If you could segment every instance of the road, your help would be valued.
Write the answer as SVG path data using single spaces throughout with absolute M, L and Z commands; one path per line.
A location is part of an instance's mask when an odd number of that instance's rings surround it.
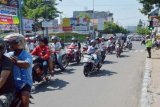
M 128 51 L 123 52 L 121 58 L 116 58 L 115 54 L 111 55 L 107 55 L 105 64 L 103 66 L 101 70 L 101 72 L 92 74 L 90 77 L 84 77 L 83 72 L 83 64 L 77 66 L 77 65 L 73 64 L 68 67 L 68 71 L 64 72 L 57 72 L 55 76 L 50 82 L 46 83 L 39 84 L 36 88 L 32 95 L 33 95 L 34 99 L 31 99 L 32 103 L 29 107 L 138 107 L 138 105 L 140 97 L 141 87 L 144 65 L 146 54 L 144 50 L 144 46 L 140 46 L 140 42 L 134 42 L 134 46 L 132 51 Z

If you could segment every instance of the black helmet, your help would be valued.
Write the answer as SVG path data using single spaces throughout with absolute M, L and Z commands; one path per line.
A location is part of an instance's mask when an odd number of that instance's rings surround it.
M 6 50 L 6 46 L 5 42 L 1 37 L 0 40 L 0 55 L 4 54 Z
M 40 41 L 44 43 L 46 46 L 48 43 L 48 39 L 45 37 L 41 37 L 43 38 L 39 38 L 38 41 Z

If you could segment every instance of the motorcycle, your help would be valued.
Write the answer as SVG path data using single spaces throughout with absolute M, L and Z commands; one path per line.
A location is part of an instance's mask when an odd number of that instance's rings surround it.
M 81 60 L 81 53 L 80 48 L 79 50 L 77 46 L 71 46 L 71 45 L 67 47 L 66 56 L 67 54 L 66 58 L 67 56 L 68 63 L 73 62 L 77 62 L 77 64 L 79 64 Z M 76 54 L 76 55 L 75 56 L 75 54 Z
M 117 58 L 120 57 L 121 52 L 121 48 L 120 45 L 116 45 L 116 56 Z
M 83 62 L 84 62 L 84 66 L 83 73 L 85 76 L 86 77 L 88 77 L 91 73 L 95 72 L 100 71 L 101 66 L 100 61 L 97 65 L 95 62 L 95 59 L 97 59 L 97 55 L 95 54 L 91 54 L 93 55 L 84 55 Z
M 129 48 L 127 49 L 132 50 L 132 42 L 128 42 L 130 43 L 127 43 L 126 48 Z
M 51 79 L 51 75 L 47 72 L 47 74 L 45 74 L 45 70 L 43 66 L 40 62 L 41 58 L 40 60 L 40 57 L 36 56 L 32 56 L 33 61 L 33 65 L 31 66 L 33 67 L 32 70 L 33 71 L 32 74 L 33 78 L 33 82 L 37 82 L 35 81 L 40 82 L 45 80 L 48 81 Z
M 106 50 L 105 50 L 101 52 L 101 59 L 102 57 L 101 61 L 103 64 L 106 57 Z
M 59 64 L 58 59 L 57 59 L 55 54 L 58 54 L 56 53 L 60 54 L 60 52 L 56 52 L 58 51 L 52 53 L 53 55 L 52 54 L 53 62 L 53 68 L 56 69 L 61 69 Z M 63 68 L 66 68 L 67 67 L 69 63 L 68 64 L 67 54 L 63 51 L 62 53 L 61 51 L 62 56 L 62 60 L 61 58 Z
M 85 53 L 86 54 L 88 49 L 88 45 L 85 43 L 82 48 L 82 53 L 83 57 Z

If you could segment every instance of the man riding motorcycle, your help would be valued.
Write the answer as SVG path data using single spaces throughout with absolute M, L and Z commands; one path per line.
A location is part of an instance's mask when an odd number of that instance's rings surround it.
M 46 78 L 44 79 L 48 80 L 48 75 L 47 77 L 48 72 L 47 74 L 48 70 L 48 65 L 49 67 L 49 72 L 53 77 L 54 73 L 53 66 L 51 62 L 52 62 L 52 60 L 50 56 L 51 55 L 50 50 L 48 45 L 48 41 L 47 38 L 43 37 L 41 38 L 39 38 L 38 42 L 39 40 L 39 45 L 37 46 L 36 47 L 31 53 L 33 55 L 35 55 L 39 57 L 39 59 L 38 59 L 41 64 L 42 64 L 45 74 Z
M 51 44 L 50 48 L 52 52 L 52 56 L 53 54 L 52 58 L 55 58 L 55 61 L 57 65 L 58 65 L 62 72 L 63 71 L 66 69 L 63 67 L 62 60 L 61 50 L 62 48 L 60 41 L 59 43 L 60 38 L 56 36 L 54 36 L 51 38 L 53 43 Z
M 16 86 L 16 90 L 19 96 L 20 96 L 21 102 L 21 107 L 29 107 L 29 101 L 30 95 L 32 84 L 32 57 L 25 49 L 26 44 L 24 36 L 20 34 L 14 33 L 16 34 L 11 34 L 5 37 L 5 39 L 9 44 L 10 47 L 13 52 L 8 53 L 8 56 L 10 59 L 14 64 L 13 75 L 14 73 L 14 78 Z
M 73 37 L 72 39 L 72 43 L 69 45 L 72 47 L 74 47 L 78 49 L 74 49 L 74 60 L 76 60 L 78 53 L 79 52 L 80 54 L 81 45 L 76 38 Z
M 99 56 L 98 58 L 99 54 L 98 46 L 97 48 L 96 46 L 96 41 L 95 40 L 91 40 L 90 46 L 88 47 L 87 54 L 92 55 L 92 54 L 96 54 L 98 56 L 93 60 L 95 60 L 95 64 L 98 65 L 100 61 Z
M 7 48 L 5 43 L 3 39 L 1 37 L 0 39 L 0 107 L 9 107 L 9 106 L 11 103 L 13 99 L 13 96 L 15 95 L 13 95 L 15 91 L 15 87 L 13 73 L 13 64 L 10 59 L 5 56 L 4 54 Z

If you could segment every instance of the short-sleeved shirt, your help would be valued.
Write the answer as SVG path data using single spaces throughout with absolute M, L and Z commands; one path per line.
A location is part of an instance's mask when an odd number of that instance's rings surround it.
M 27 50 L 22 50 L 22 51 L 18 57 L 18 60 L 21 60 L 29 63 L 29 67 L 25 69 L 26 68 L 21 68 L 15 65 L 14 66 L 14 71 L 13 69 L 14 74 L 14 78 L 16 82 L 19 80 L 25 81 L 24 82 L 32 87 L 32 82 L 33 84 L 32 77 L 32 65 L 33 61 L 32 63 L 32 58 L 31 54 L 26 51 Z M 11 52 L 9 53 L 13 53 L 13 54 L 15 53 Z M 16 85 L 17 87 L 17 82 Z
M 15 84 L 13 76 L 13 64 L 10 59 L 5 56 L 2 56 L 2 60 L 0 64 L 0 73 L 3 71 L 8 71 L 6 72 L 10 71 L 11 72 L 8 78 L 7 79 L 6 83 L 1 87 L 3 88 L 0 88 L 0 95 L 5 93 L 14 92 L 15 90 Z

